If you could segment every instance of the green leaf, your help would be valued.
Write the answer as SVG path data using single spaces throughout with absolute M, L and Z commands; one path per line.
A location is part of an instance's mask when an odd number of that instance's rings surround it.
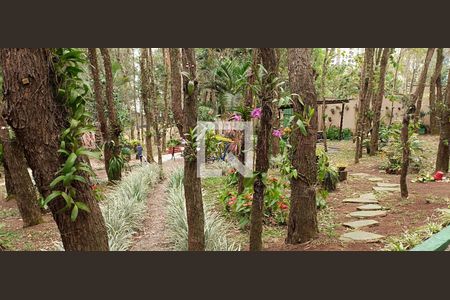
M 297 124 L 301 132 L 304 136 L 307 136 L 307 131 L 305 126 L 302 120 L 299 119 L 297 122 Z
M 54 191 L 47 197 L 46 198 L 43 203 L 45 205 L 43 206 L 48 205 L 49 202 L 58 197 L 62 195 L 62 192 L 60 191 Z
M 70 207 L 73 202 L 73 198 L 71 196 L 64 192 L 61 192 L 61 196 L 63 197 L 66 202 L 67 206 L 69 206 Z
M 74 165 L 77 158 L 77 155 L 75 153 L 71 153 L 67 159 L 63 168 L 62 173 L 65 174 L 69 173 L 72 168 Z
M 56 152 L 64 154 L 68 156 L 71 154 L 66 150 L 62 149 L 60 149 Z
M 75 175 L 73 179 L 74 180 L 85 183 L 87 183 L 87 181 L 84 177 L 77 175 Z
M 72 209 L 71 216 L 71 221 L 75 221 L 78 215 L 79 209 L 78 211 L 78 206 L 76 205 L 74 205 Z
M 91 212 L 89 208 L 85 203 L 81 202 L 75 202 L 75 204 L 78 208 L 82 210 L 90 213 Z
M 59 176 L 53 180 L 50 184 L 50 188 L 53 189 L 55 188 L 58 183 L 64 180 L 65 176 L 64 175 L 60 175 L 62 176 Z
M 75 154 L 78 156 L 86 156 L 98 159 L 100 159 L 101 153 L 97 151 L 97 152 L 92 151 L 82 147 L 75 151 Z
M 64 175 L 63 185 L 66 187 L 69 187 L 67 186 L 71 185 L 72 181 L 73 181 L 75 176 L 74 176 L 72 172 L 71 173 Z

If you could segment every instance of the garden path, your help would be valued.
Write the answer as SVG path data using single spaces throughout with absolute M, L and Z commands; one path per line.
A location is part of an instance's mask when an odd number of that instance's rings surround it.
M 148 211 L 141 230 L 137 236 L 135 236 L 135 242 L 129 251 L 170 251 L 171 247 L 166 228 L 166 192 L 169 179 L 172 173 L 182 165 L 183 160 L 181 160 L 178 155 L 176 160 L 171 160 L 171 155 L 165 156 L 163 158 L 164 179 L 153 188 L 148 197 Z
M 359 220 L 357 220 L 346 222 L 341 225 L 351 229 L 351 230 L 341 235 L 340 240 L 344 242 L 364 242 L 368 243 L 373 242 L 377 242 L 384 238 L 384 236 L 371 232 L 360 230 L 363 228 L 370 228 L 374 226 L 379 225 L 379 221 L 371 219 L 374 218 L 378 218 L 386 216 L 387 212 L 383 206 L 381 206 L 377 197 L 373 192 L 370 193 L 362 194 L 357 198 L 348 198 L 343 200 L 344 203 L 360 204 L 355 211 L 349 213 L 348 216 Z M 382 182 L 384 178 L 377 177 L 373 177 L 369 174 L 363 173 L 353 173 L 349 176 L 361 177 L 366 179 L 374 184 L 373 191 L 378 192 L 385 192 L 389 193 L 394 192 L 400 192 L 400 184 L 386 183 Z

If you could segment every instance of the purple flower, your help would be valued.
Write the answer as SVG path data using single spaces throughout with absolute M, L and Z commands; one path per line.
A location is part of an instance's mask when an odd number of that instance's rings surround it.
M 257 118 L 257 119 L 261 118 L 262 113 L 262 109 L 260 108 L 255 108 L 251 113 L 251 117 L 253 118 Z
M 279 130 L 273 130 L 272 135 L 275 137 L 281 138 L 282 136 L 282 132 Z
M 242 119 L 242 118 L 239 114 L 235 114 L 232 118 L 232 120 L 237 121 L 241 121 Z

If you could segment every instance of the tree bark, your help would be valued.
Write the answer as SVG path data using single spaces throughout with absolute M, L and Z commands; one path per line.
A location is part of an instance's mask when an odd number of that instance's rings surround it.
M 8 171 L 10 177 L 9 179 L 15 193 L 15 197 L 20 214 L 22 218 L 24 227 L 34 226 L 42 222 L 41 211 L 38 202 L 36 190 L 28 172 L 28 165 L 22 149 L 15 138 L 14 140 L 9 137 L 9 131 L 6 122 L 2 116 L 0 116 L 0 140 L 3 146 L 4 156 L 4 163 Z
M 401 134 L 402 152 L 402 161 L 400 177 L 401 197 L 405 199 L 408 198 L 408 194 L 407 177 L 410 159 L 409 131 L 409 127 L 411 115 L 409 111 L 410 107 L 414 108 L 414 101 L 408 97 L 405 103 L 406 110 L 403 117 Z
M 107 48 L 100 48 L 101 55 L 102 54 L 105 72 L 106 86 L 106 95 L 108 111 L 110 136 L 111 142 L 105 143 L 105 147 L 109 147 L 113 157 L 119 157 L 121 149 L 120 144 L 120 135 L 122 131 L 117 115 L 114 100 L 114 93 L 112 67 L 110 56 Z M 112 173 L 108 175 L 110 180 L 121 180 L 122 174 L 121 173 L 121 169 L 117 172 L 108 172 L 106 173 Z
M 184 184 L 186 205 L 188 225 L 188 249 L 191 251 L 205 251 L 204 215 L 201 185 L 201 179 L 197 173 L 197 150 L 195 145 L 196 141 L 195 136 L 191 136 L 190 132 L 194 130 L 197 125 L 197 98 L 199 94 L 199 88 L 196 76 L 196 68 L 195 53 L 193 48 L 183 48 L 183 54 L 184 70 L 190 77 L 183 76 L 184 98 L 184 108 L 183 112 L 184 118 L 184 123 L 183 128 L 187 140 L 184 153 Z
M 101 84 L 99 72 L 99 67 L 96 48 L 89 48 L 88 51 L 90 64 L 91 74 L 93 79 L 94 87 L 94 92 L 96 107 L 97 117 L 100 124 L 100 129 L 103 141 L 105 145 L 104 148 L 104 162 L 106 172 L 109 168 L 109 162 L 113 155 L 111 147 L 106 146 L 110 141 L 110 134 L 107 121 L 105 114 L 105 110 L 106 104 L 104 100 L 103 94 L 103 90 Z M 108 180 L 114 180 L 107 171 L 108 176 Z
M 364 61 L 361 72 L 361 77 L 359 99 L 359 107 L 357 124 L 356 131 L 356 144 L 355 159 L 355 163 L 359 163 L 359 160 L 362 156 L 362 149 L 364 137 L 364 132 L 366 129 L 366 115 L 370 102 L 370 91 L 372 86 L 373 68 L 374 52 L 374 48 L 365 48 L 365 54 Z
M 401 48 L 398 59 L 397 59 L 394 77 L 393 82 L 393 92 L 391 92 L 395 95 L 397 94 L 397 90 L 398 76 L 399 68 L 403 53 L 404 49 L 402 48 Z M 392 101 L 391 108 L 391 113 L 389 119 L 389 126 L 391 126 L 393 121 L 394 113 L 394 101 Z
M 377 95 L 374 100 L 373 106 L 373 110 L 374 114 L 372 131 L 370 145 L 370 155 L 374 155 L 378 152 L 379 136 L 379 131 L 381 120 L 381 110 L 385 92 L 385 80 L 389 57 L 391 52 L 391 48 L 383 48 L 382 55 L 380 65 L 380 70 Z
M 298 95 L 293 97 L 294 113 L 301 115 L 310 108 L 314 109 L 314 114 L 307 127 L 307 134 L 303 136 L 297 124 L 293 126 L 290 140 L 293 151 L 291 160 L 293 167 L 297 170 L 298 176 L 291 179 L 291 200 L 286 243 L 291 244 L 302 243 L 315 238 L 318 233 L 318 227 L 316 201 L 316 188 L 317 174 L 316 153 L 317 131 L 318 122 L 317 109 L 317 96 L 314 84 L 314 78 L 311 63 L 311 48 L 288 48 L 288 60 L 289 80 L 291 93 Z
M 245 101 L 244 105 L 248 108 L 254 108 L 254 99 L 253 90 L 252 86 L 253 86 L 256 80 L 256 75 L 258 71 L 258 65 L 261 59 L 259 53 L 259 48 L 253 48 L 252 57 L 252 64 L 249 70 L 250 73 L 247 80 L 248 82 L 248 86 L 246 92 Z M 244 164 L 245 158 L 245 134 L 243 134 L 241 141 L 241 150 L 239 154 L 239 161 Z M 244 183 L 244 176 L 239 173 L 238 176 L 238 195 L 242 194 L 245 188 Z M 249 119 L 244 121 L 250 121 Z
M 164 66 L 165 73 L 164 86 L 163 96 L 164 106 L 163 120 L 162 137 L 162 148 L 163 152 L 165 152 L 167 147 L 167 130 L 169 126 L 169 107 L 168 98 L 169 90 L 170 68 L 170 60 L 167 47 L 162 49 L 163 54 Z
M 260 48 L 259 51 L 263 65 L 267 72 L 263 79 L 263 85 L 260 96 L 262 111 L 262 116 L 260 122 L 260 127 L 258 132 L 256 150 L 256 161 L 255 170 L 257 174 L 254 184 L 254 190 L 251 213 L 250 240 L 250 251 L 258 251 L 262 250 L 262 241 L 263 221 L 265 185 L 263 181 L 263 174 L 267 174 L 269 167 L 269 150 L 271 138 L 272 121 L 272 113 L 271 104 L 274 97 L 274 91 L 271 87 L 271 83 L 275 79 L 277 72 L 277 68 L 276 53 L 274 48 Z
M 181 137 L 183 137 L 184 130 L 183 129 L 183 118 L 182 87 L 181 64 L 181 56 L 179 48 L 170 48 L 169 52 L 170 58 L 170 67 L 171 83 L 172 105 L 172 109 L 174 116 L 175 123 L 177 127 Z
M 159 126 L 159 114 L 157 102 L 157 92 L 155 79 L 154 72 L 154 65 L 153 60 L 152 49 L 148 48 L 149 57 L 148 62 L 148 67 L 150 82 L 150 102 L 153 107 L 152 112 L 151 110 L 152 116 L 152 122 L 153 128 L 155 132 L 155 142 L 157 149 L 157 154 L 158 164 L 160 168 L 160 176 L 162 176 L 162 159 L 161 136 L 161 132 Z
M 415 91 L 413 100 L 415 101 L 416 107 L 415 113 L 414 116 L 414 124 L 418 124 L 420 118 L 420 114 L 422 106 L 422 101 L 425 87 L 428 70 L 435 50 L 435 48 L 428 48 L 423 68 L 420 76 L 418 85 Z
M 16 194 L 16 192 L 14 186 L 9 169 L 8 168 L 7 164 L 4 159 L 3 161 L 3 165 L 5 174 L 5 186 L 7 194 L 7 199 L 14 198 Z
M 443 103 L 442 107 L 442 111 L 440 137 L 437 156 L 436 163 L 436 171 L 441 171 L 447 174 L 449 170 L 450 140 L 450 70 L 449 72 L 448 81 L 447 85 L 446 94 L 446 104 Z
M 325 95 L 326 91 L 326 78 L 328 69 L 329 59 L 329 55 L 330 57 L 332 52 L 329 51 L 329 48 L 326 48 L 325 53 L 325 55 L 322 67 L 322 73 L 320 91 L 320 97 L 322 97 L 322 131 L 324 146 L 324 152 L 328 152 L 327 142 L 327 138 L 326 115 L 326 99 Z
M 149 72 L 148 68 L 149 64 L 148 50 L 147 48 L 141 48 L 141 58 L 140 62 L 141 74 L 141 99 L 143 107 L 145 113 L 146 127 L 145 139 L 147 154 L 147 161 L 151 163 L 155 162 L 153 154 L 152 143 L 152 139 L 151 128 L 153 121 L 153 115 L 150 106 L 149 102 L 150 94 L 150 87 Z
M 1 61 L 4 78 L 4 92 L 6 103 L 6 109 L 5 114 L 6 120 L 15 132 L 17 140 L 23 147 L 25 156 L 33 173 L 38 188 L 43 197 L 47 197 L 51 192 L 49 185 L 53 180 L 56 173 L 65 160 L 58 152 L 60 145 L 60 135 L 69 124 L 66 108 L 56 96 L 58 89 L 56 77 L 52 67 L 53 63 L 50 50 L 46 48 L 1 48 Z M 77 200 L 86 204 L 90 208 L 90 213 L 80 212 L 75 222 L 71 222 L 70 211 L 58 212 L 66 206 L 65 201 L 60 197 L 53 200 L 48 204 L 59 230 L 64 247 L 69 251 L 108 251 L 108 241 L 106 227 L 99 206 L 88 184 L 78 182 L 74 184 L 77 191 Z
M 441 86 L 441 75 L 443 62 L 444 58 L 443 53 L 443 48 L 437 48 L 437 54 L 436 63 L 433 75 L 430 80 L 430 94 L 429 98 L 430 106 L 430 130 L 432 134 L 439 134 L 439 124 L 437 113 L 436 101 L 437 95 L 437 86 Z

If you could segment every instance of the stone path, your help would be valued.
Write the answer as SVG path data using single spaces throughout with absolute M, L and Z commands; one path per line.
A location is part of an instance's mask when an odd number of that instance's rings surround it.
M 376 217 L 383 217 L 387 215 L 387 211 L 380 205 L 375 194 L 373 193 L 365 193 L 367 194 L 362 194 L 357 198 L 348 198 L 343 200 L 343 203 L 361 204 L 361 206 L 357 206 L 356 211 L 349 212 L 348 217 L 359 219 L 358 220 L 346 222 L 342 224 L 345 227 L 352 229 L 352 231 L 349 231 L 340 236 L 340 240 L 344 242 L 364 242 L 368 243 L 377 242 L 384 238 L 384 236 L 370 232 L 360 230 L 363 228 L 368 228 L 379 225 L 379 221 L 370 219 Z M 369 174 L 363 173 L 351 173 L 349 176 L 366 179 L 376 185 L 372 188 L 376 192 L 400 192 L 400 184 L 387 183 L 383 182 L 384 179 L 380 177 L 373 177 Z

